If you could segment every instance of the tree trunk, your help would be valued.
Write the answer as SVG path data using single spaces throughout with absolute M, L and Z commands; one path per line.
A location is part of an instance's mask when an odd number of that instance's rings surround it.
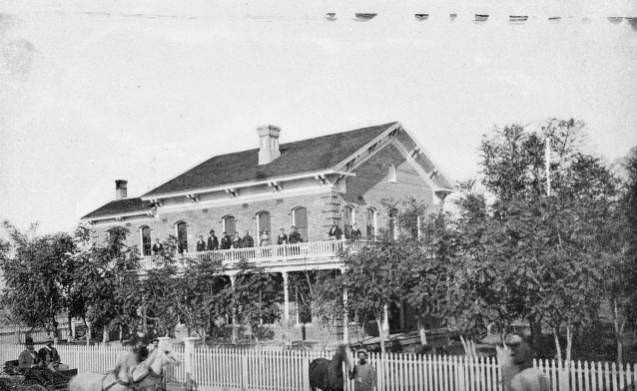
M 557 359 L 558 363 L 561 367 L 562 356 L 561 347 L 559 340 L 559 333 L 558 329 L 554 327 L 553 329 L 553 333 L 556 351 Z
M 67 313 L 68 329 L 68 334 L 69 338 L 73 337 L 74 338 L 73 328 L 72 325 L 72 317 L 70 313 L 70 312 Z
M 616 342 L 616 361 L 618 365 L 621 365 L 623 358 L 623 335 L 625 324 L 625 320 L 620 321 L 619 316 L 620 318 L 619 311 L 617 301 L 615 298 L 613 301 L 613 316 L 614 330 Z
M 567 340 L 566 351 L 566 362 L 570 362 L 572 357 L 571 352 L 572 354 L 572 348 L 573 326 L 569 324 L 568 324 L 566 328 L 566 336 Z
M 535 351 L 539 350 L 540 346 L 542 331 L 542 324 L 540 320 L 533 318 L 529 318 L 528 321 L 529 321 L 531 334 L 530 341 L 531 346 L 533 347 Z
M 86 322 L 87 327 L 86 340 L 86 344 L 89 345 L 90 345 L 91 336 L 92 332 L 91 324 L 90 322 Z
M 381 350 L 381 354 L 385 356 L 386 351 L 385 344 L 385 333 L 382 319 L 379 318 L 381 317 L 377 317 L 376 321 L 379 332 L 379 337 Z
M 109 342 L 109 331 L 108 327 L 104 326 L 103 330 L 102 343 L 106 343 Z
M 421 345 L 423 346 L 427 345 L 427 342 L 426 329 L 423 322 L 419 319 L 418 323 L 418 327 L 420 340 Z

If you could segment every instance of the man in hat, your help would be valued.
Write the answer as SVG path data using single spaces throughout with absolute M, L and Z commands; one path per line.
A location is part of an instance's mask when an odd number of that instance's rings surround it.
M 69 369 L 67 368 L 61 368 L 61 362 L 60 357 L 57 351 L 53 346 L 54 342 L 53 338 L 49 337 L 45 340 L 45 346 L 39 350 L 38 355 L 44 366 L 50 370 L 55 371 Z
M 522 371 L 533 366 L 532 359 L 533 361 L 533 352 L 530 346 L 523 339 L 520 335 L 516 334 L 509 334 L 506 339 L 505 342 L 511 350 L 512 363 L 516 366 L 518 371 Z
M 374 367 L 367 361 L 368 357 L 367 351 L 361 348 L 357 353 L 358 361 L 349 377 L 355 381 L 354 390 L 357 391 L 371 391 L 376 389 L 376 372 Z
M 210 251 L 218 250 L 219 246 L 219 242 L 217 237 L 215 235 L 215 231 L 211 229 L 209 232 L 209 235 L 207 239 L 207 244 L 206 248 L 209 252 Z
M 26 336 L 25 343 L 26 349 L 20 353 L 18 360 L 20 370 L 21 369 L 25 369 L 36 368 L 41 367 L 42 363 L 37 353 L 34 348 L 34 344 L 33 340 L 31 336 Z

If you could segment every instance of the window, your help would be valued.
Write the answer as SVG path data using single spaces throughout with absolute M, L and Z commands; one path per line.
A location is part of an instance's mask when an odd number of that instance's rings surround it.
M 351 236 L 352 227 L 355 222 L 355 210 L 351 205 L 350 207 L 349 205 L 344 207 L 343 212 L 344 232 L 345 238 L 349 239 Z
M 307 213 L 307 209 L 303 207 L 297 207 L 292 210 L 292 224 L 296 227 L 298 232 L 300 233 L 303 240 L 306 241 L 308 240 L 308 234 Z
M 189 252 L 188 251 L 187 227 L 187 224 L 184 222 L 178 222 L 176 225 L 178 248 L 179 253 Z
M 396 166 L 392 164 L 389 166 L 388 173 L 388 182 L 391 183 L 396 183 L 397 181 L 397 173 Z
M 143 257 L 144 256 L 150 256 L 151 254 L 151 240 L 150 229 L 148 226 L 144 226 L 140 228 L 141 242 L 140 240 L 142 252 Z
M 256 222 L 258 238 L 257 239 L 257 243 L 260 243 L 260 239 L 262 234 L 266 231 L 271 235 L 271 226 L 270 213 L 266 211 L 261 211 L 256 214 Z
M 391 208 L 389 211 L 389 221 L 388 228 L 387 239 L 392 240 L 397 240 L 398 238 L 398 210 L 395 208 Z
M 374 239 L 377 235 L 377 211 L 373 208 L 368 208 L 367 211 L 367 219 L 366 224 L 367 222 L 366 231 L 366 235 L 368 239 Z
M 227 235 L 232 236 L 235 234 L 236 230 L 236 224 L 235 219 L 233 216 L 227 215 L 222 218 L 222 231 L 227 233 Z

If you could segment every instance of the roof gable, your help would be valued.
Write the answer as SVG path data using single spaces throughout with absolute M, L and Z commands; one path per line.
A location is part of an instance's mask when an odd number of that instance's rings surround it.
M 153 207 L 151 202 L 145 201 L 138 197 L 134 198 L 127 198 L 119 200 L 110 201 L 99 208 L 82 217 L 82 219 L 92 219 L 101 218 L 109 216 L 115 216 L 128 213 L 150 211 Z
M 323 136 L 280 145 L 281 156 L 268 164 L 258 166 L 258 149 L 252 149 L 244 151 L 216 156 L 200 164 L 143 195 L 143 199 L 164 194 L 180 192 L 233 184 L 241 182 L 256 181 L 277 177 L 329 169 L 342 161 L 396 123 L 396 122 Z

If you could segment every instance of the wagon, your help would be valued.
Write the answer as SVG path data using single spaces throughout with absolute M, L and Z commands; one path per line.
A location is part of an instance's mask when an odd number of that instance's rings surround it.
M 20 369 L 17 360 L 6 361 L 0 373 L 0 391 L 67 391 L 69 382 L 72 376 L 77 374 L 77 369 L 55 372 L 42 368 Z

